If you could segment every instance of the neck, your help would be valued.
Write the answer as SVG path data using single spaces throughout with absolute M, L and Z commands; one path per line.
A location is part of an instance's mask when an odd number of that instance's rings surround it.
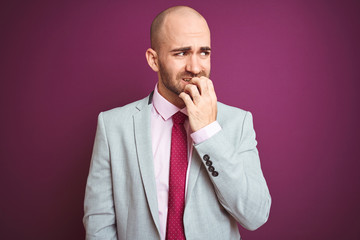
M 162 85 L 161 81 L 159 81 L 157 87 L 159 94 L 163 97 L 168 101 L 177 107 L 181 109 L 185 107 L 186 106 L 183 100 L 176 94 L 170 91 L 164 86 Z

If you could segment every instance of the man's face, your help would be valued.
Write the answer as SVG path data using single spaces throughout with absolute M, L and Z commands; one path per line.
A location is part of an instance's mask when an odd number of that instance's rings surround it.
M 210 72 L 210 32 L 206 23 L 205 20 L 196 16 L 173 16 L 169 16 L 165 21 L 162 31 L 162 38 L 160 42 L 158 51 L 159 77 L 159 93 L 169 100 L 176 98 L 184 89 L 187 84 L 191 84 L 191 78 L 204 76 L 209 78 Z

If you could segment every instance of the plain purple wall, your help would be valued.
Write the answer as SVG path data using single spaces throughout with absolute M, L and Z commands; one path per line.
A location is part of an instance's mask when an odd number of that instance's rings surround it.
M 144 97 L 154 88 L 157 78 L 145 61 L 145 51 L 149 46 L 149 26 L 156 14 L 167 7 L 180 4 L 192 6 L 205 16 L 212 31 L 212 77 L 219 101 L 248 110 L 253 113 L 262 166 L 273 200 L 270 217 L 267 223 L 257 231 L 251 232 L 240 228 L 243 238 L 248 240 L 269 239 L 360 239 L 360 153 L 359 149 L 360 33 L 360 3 L 355 1 L 216 1 L 107 1 L 8 1 L 0 4 L 0 49 L 0 101 L 1 105 L 0 144 L 0 239 L 84 239 L 84 231 L 82 223 L 84 191 L 88 172 L 98 113 Z

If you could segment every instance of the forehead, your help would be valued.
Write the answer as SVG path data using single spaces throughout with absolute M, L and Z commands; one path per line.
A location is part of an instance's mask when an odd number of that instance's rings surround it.
M 210 32 L 207 24 L 205 20 L 200 16 L 192 14 L 172 14 L 167 17 L 164 21 L 162 32 L 161 45 L 168 48 L 177 47 L 181 47 L 190 46 L 195 48 L 204 47 L 210 47 Z

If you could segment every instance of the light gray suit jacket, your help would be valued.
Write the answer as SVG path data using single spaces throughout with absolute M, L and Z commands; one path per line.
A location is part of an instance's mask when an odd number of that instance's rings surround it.
M 84 206 L 85 215 L 83 220 L 86 231 L 86 239 L 114 239 L 145 240 L 160 239 L 159 221 L 151 139 L 150 121 L 152 94 L 148 97 L 130 104 L 101 113 L 98 118 L 98 123 L 90 169 L 87 182 Z M 261 169 L 254 132 L 251 113 L 219 103 L 217 120 L 223 129 L 208 140 L 194 146 L 188 181 L 188 187 L 183 222 L 187 240 L 234 239 L 240 239 L 237 222 L 247 229 L 255 230 L 267 221 L 271 203 L 271 198 Z M 203 159 L 205 155 L 209 156 L 213 166 L 218 173 L 216 177 L 210 172 Z

